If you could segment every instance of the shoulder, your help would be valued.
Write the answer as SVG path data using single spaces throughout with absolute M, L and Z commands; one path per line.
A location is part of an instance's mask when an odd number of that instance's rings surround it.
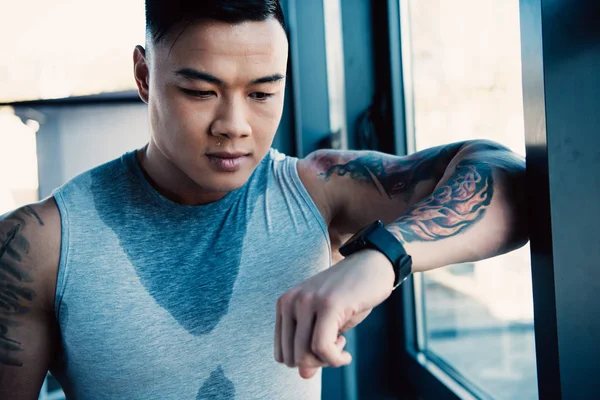
M 329 225 L 338 213 L 341 202 L 348 192 L 352 190 L 348 185 L 347 174 L 352 175 L 355 171 L 355 164 L 359 166 L 361 157 L 368 156 L 368 152 L 354 151 L 343 151 L 327 149 L 322 149 L 313 152 L 298 161 L 297 167 L 299 176 L 307 190 L 322 213 L 324 218 Z
M 53 309 L 54 301 L 54 293 L 59 262 L 61 242 L 61 220 L 55 199 L 51 197 L 41 202 L 24 206 L 0 216 L 0 283 L 6 287 L 28 292 L 32 298 L 32 303 L 35 307 Z
M 335 213 L 334 206 L 330 195 L 326 192 L 325 188 L 326 182 L 323 178 L 323 174 L 326 170 L 326 165 L 324 157 L 331 153 L 326 150 L 318 150 L 301 159 L 298 160 L 297 165 L 298 174 L 307 191 L 319 209 L 325 221 L 329 225 Z
M 385 169 L 389 164 L 400 158 L 390 155 L 373 151 L 349 151 L 324 149 L 313 152 L 298 162 L 298 170 L 302 177 L 321 186 L 327 185 L 330 189 L 335 187 L 336 191 L 344 189 L 351 180 L 364 181 L 370 181 L 373 174 Z

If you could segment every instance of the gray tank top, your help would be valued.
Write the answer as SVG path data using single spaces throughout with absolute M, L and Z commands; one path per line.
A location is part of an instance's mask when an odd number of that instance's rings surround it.
M 183 206 L 166 199 L 151 186 L 140 169 L 133 152 L 76 177 L 53 193 L 62 218 L 62 244 L 56 292 L 55 309 L 62 336 L 59 353 L 51 371 L 63 386 L 68 399 L 197 399 L 264 399 L 307 400 L 320 398 L 321 374 L 309 380 L 300 379 L 297 370 L 275 363 L 273 353 L 276 301 L 284 292 L 331 265 L 331 253 L 326 223 L 299 178 L 295 159 L 271 150 L 244 186 L 214 203 L 202 206 Z

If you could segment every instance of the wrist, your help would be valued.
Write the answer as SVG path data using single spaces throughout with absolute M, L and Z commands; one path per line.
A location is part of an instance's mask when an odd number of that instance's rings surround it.
M 395 275 L 394 267 L 392 263 L 384 254 L 377 250 L 373 249 L 364 249 L 354 254 L 357 256 L 362 258 L 362 263 L 369 272 L 371 276 L 375 276 L 377 281 L 382 282 L 390 294 L 394 287 Z
M 401 241 L 384 226 L 382 222 L 378 220 L 362 229 L 340 247 L 339 251 L 344 256 L 348 256 L 354 253 L 369 249 L 375 251 L 388 260 L 394 274 L 393 289 L 397 288 L 411 273 L 412 259 L 406 252 Z

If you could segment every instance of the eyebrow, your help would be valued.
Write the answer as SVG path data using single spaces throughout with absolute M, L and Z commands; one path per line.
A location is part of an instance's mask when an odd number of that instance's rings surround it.
M 186 79 L 193 80 L 200 80 L 204 81 L 218 85 L 225 85 L 224 81 L 210 74 L 191 68 L 183 68 L 176 71 L 175 74 Z M 285 79 L 285 76 L 278 74 L 273 74 L 273 75 L 262 77 L 254 80 L 250 82 L 250 85 L 262 84 L 267 83 L 274 83 Z

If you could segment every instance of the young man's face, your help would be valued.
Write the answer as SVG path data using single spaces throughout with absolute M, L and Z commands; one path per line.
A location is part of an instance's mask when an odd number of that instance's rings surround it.
M 268 152 L 281 118 L 283 108 L 288 48 L 285 32 L 275 18 L 260 22 L 247 22 L 235 25 L 213 21 L 205 21 L 192 24 L 174 41 L 182 29 L 174 29 L 169 38 L 160 44 L 151 46 L 149 57 L 148 95 L 146 100 L 149 105 L 153 144 L 167 160 L 188 176 L 198 186 L 208 191 L 230 191 L 243 186 L 257 165 Z M 136 75 L 139 81 L 142 69 L 136 67 Z

